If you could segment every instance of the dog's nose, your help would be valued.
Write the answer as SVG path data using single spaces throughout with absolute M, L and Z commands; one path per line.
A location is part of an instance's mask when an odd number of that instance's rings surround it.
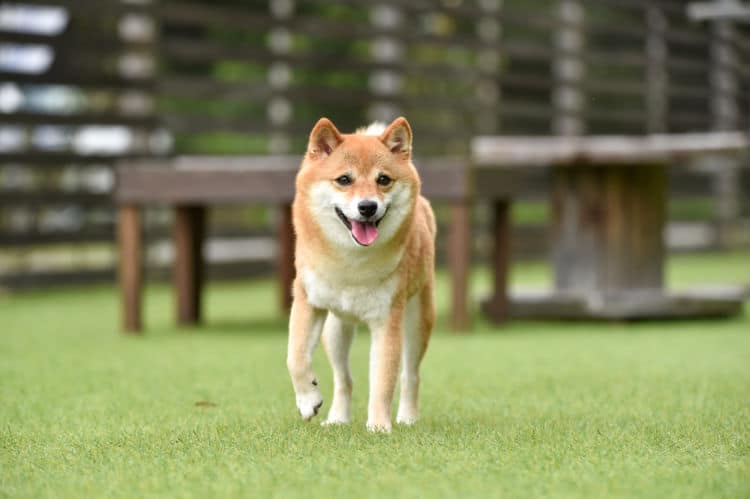
M 358 203 L 358 210 L 361 215 L 368 218 L 372 216 L 376 213 L 378 206 L 377 202 L 372 201 L 368 200 L 363 200 Z

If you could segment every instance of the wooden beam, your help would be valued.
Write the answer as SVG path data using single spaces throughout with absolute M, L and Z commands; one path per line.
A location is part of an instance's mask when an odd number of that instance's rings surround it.
M 452 305 L 451 310 L 451 326 L 454 331 L 459 332 L 467 330 L 470 325 L 470 319 L 468 311 L 468 283 L 470 270 L 471 248 L 471 236 L 470 231 L 471 223 L 469 201 L 452 201 L 451 206 L 451 221 L 449 239 L 449 261 L 451 276 Z
M 185 156 L 163 159 L 146 159 L 120 162 L 117 172 L 117 189 L 115 195 L 120 202 L 192 204 L 214 204 L 252 202 L 277 204 L 293 200 L 295 181 L 301 158 L 293 155 L 258 155 L 254 156 L 219 157 L 215 156 Z M 415 162 L 422 177 L 422 193 L 432 200 L 464 199 L 469 189 L 468 163 L 465 158 L 444 157 L 425 159 L 416 158 Z
M 139 207 L 135 205 L 123 205 L 118 208 L 118 233 L 119 267 L 118 277 L 121 299 L 122 329 L 125 333 L 136 333 L 141 331 L 142 327 L 142 246 L 142 230 Z
M 509 201 L 505 199 L 496 199 L 493 204 L 492 238 L 493 242 L 492 266 L 493 272 L 493 294 L 482 305 L 483 312 L 489 316 L 494 322 L 501 323 L 508 320 L 509 314 L 508 283 L 510 263 L 511 210 Z
M 750 21 L 750 5 L 745 4 L 736 0 L 716 0 L 709 2 L 694 2 L 687 5 L 687 14 L 690 19 L 694 21 L 704 21 L 727 20 L 746 22 Z
M 750 144 L 747 133 L 741 132 L 708 132 L 706 133 L 662 134 L 639 136 L 538 137 L 481 136 L 474 139 L 471 146 L 473 163 L 478 166 L 537 166 L 544 167 L 554 165 L 565 167 L 586 164 L 594 165 L 635 164 L 639 163 L 662 164 L 675 160 L 712 155 L 736 155 L 747 151 Z
M 176 320 L 179 325 L 191 325 L 199 323 L 201 319 L 201 315 L 203 276 L 203 241 L 205 229 L 205 207 L 197 205 L 180 205 L 175 208 L 173 227 L 174 251 L 174 259 L 173 276 L 176 295 Z

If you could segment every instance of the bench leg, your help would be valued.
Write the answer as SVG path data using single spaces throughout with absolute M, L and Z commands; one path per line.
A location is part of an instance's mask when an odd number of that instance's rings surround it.
M 451 276 L 452 299 L 451 326 L 454 331 L 464 331 L 469 328 L 470 322 L 467 308 L 468 294 L 468 283 L 470 267 L 471 250 L 470 231 L 471 222 L 469 204 L 464 200 L 453 202 L 451 206 L 451 223 L 449 237 L 449 261 Z
M 511 232 L 510 213 L 510 204 L 508 200 L 495 200 L 492 207 L 493 211 L 492 233 L 493 247 L 492 261 L 493 283 L 493 294 L 483 305 L 483 310 L 493 322 L 499 323 L 504 322 L 509 318 L 508 278 L 510 255 L 510 236 Z
M 201 206 L 189 205 L 191 206 L 176 206 L 173 225 L 174 257 L 173 277 L 176 296 L 176 320 L 179 325 L 193 325 L 199 323 L 201 319 L 201 296 L 203 284 L 203 245 L 205 226 L 205 207 Z
M 277 231 L 278 244 L 277 261 L 277 265 L 280 305 L 283 313 L 287 313 L 291 309 L 292 297 L 291 293 L 293 282 L 295 276 L 294 257 L 294 246 L 295 242 L 294 233 L 292 222 L 292 216 L 291 205 L 287 204 L 280 207 Z
M 119 263 L 118 276 L 121 298 L 122 327 L 124 332 L 131 333 L 141 332 L 142 326 L 142 233 L 139 209 L 136 205 L 124 205 L 118 208 L 118 237 Z

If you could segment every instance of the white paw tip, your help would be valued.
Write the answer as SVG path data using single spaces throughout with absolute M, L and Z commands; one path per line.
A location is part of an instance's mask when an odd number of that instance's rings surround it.
M 390 424 L 374 424 L 368 423 L 366 426 L 367 430 L 372 433 L 390 433 L 392 429 Z
M 416 423 L 418 418 L 416 417 L 400 417 L 396 419 L 397 424 L 410 426 L 415 424 Z
M 303 420 L 310 421 L 319 411 L 323 404 L 323 400 L 319 393 L 313 393 L 297 396 L 296 401 L 299 412 Z
M 347 425 L 351 422 L 349 420 L 339 419 L 329 419 L 330 418 L 322 422 L 321 421 L 321 426 L 332 426 Z

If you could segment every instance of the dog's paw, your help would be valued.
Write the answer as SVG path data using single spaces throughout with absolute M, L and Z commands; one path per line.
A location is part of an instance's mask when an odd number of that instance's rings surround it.
M 396 423 L 400 425 L 404 425 L 409 426 L 413 425 L 417 422 L 418 418 L 417 416 L 410 416 L 412 415 L 406 416 L 398 415 L 397 420 L 396 418 Z
M 296 395 L 296 405 L 303 420 L 308 421 L 318 413 L 323 404 L 323 400 L 319 390 L 315 389 L 315 390 Z
M 390 421 L 388 422 L 377 423 L 373 422 L 368 422 L 366 426 L 368 432 L 375 433 L 391 433 L 392 427 Z
M 396 423 L 402 425 L 412 425 L 416 423 L 418 419 L 418 411 L 416 407 L 412 405 L 406 404 L 400 404 L 396 419 Z
M 325 421 L 321 422 L 321 426 L 335 426 L 346 425 L 350 424 L 350 421 L 345 419 L 332 418 L 329 416 Z

